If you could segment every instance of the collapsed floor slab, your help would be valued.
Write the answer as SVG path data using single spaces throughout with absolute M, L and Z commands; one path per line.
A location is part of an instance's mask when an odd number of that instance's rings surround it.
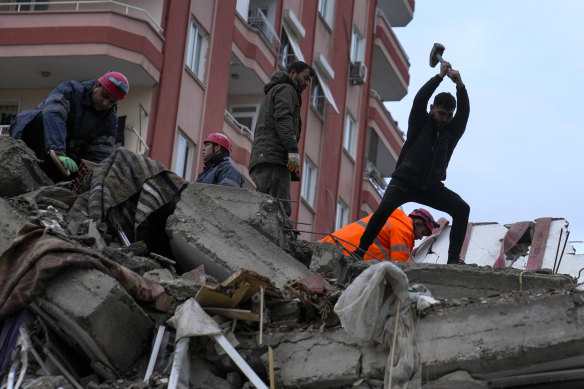
M 480 300 L 470 304 L 462 304 L 450 307 L 433 307 L 428 314 L 419 320 L 417 340 L 419 352 L 430 379 L 434 379 L 452 371 L 465 370 L 472 374 L 482 374 L 522 368 L 546 362 L 582 355 L 584 343 L 584 294 L 564 291 L 554 292 L 546 292 L 514 293 Z
M 249 190 L 237 188 L 225 188 L 221 190 L 239 200 L 226 202 L 218 201 L 212 195 L 215 191 L 208 191 L 203 184 L 191 184 L 183 191 L 174 213 L 168 219 L 166 227 L 174 257 L 184 272 L 204 264 L 206 272 L 222 281 L 242 268 L 248 269 L 271 279 L 276 285 L 281 286 L 290 281 L 306 277 L 311 274 L 305 266 L 281 248 L 273 235 L 254 227 L 253 219 L 260 223 L 264 218 L 263 214 L 269 215 L 283 211 L 274 208 L 274 198 Z M 279 223 L 272 220 L 268 224 Z

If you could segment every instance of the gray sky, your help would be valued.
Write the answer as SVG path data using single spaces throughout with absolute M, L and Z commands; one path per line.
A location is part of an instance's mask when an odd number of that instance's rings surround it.
M 464 198 L 471 206 L 470 222 L 497 222 L 505 224 L 542 217 L 563 217 L 569 221 L 570 241 L 584 241 L 584 134 L 582 121 L 584 100 L 584 0 L 494 0 L 487 2 L 460 0 L 441 1 L 431 0 L 417 0 L 413 20 L 405 27 L 393 28 L 411 63 L 408 94 L 400 102 L 387 102 L 386 106 L 403 131 L 407 133 L 407 121 L 413 98 L 420 87 L 439 70 L 429 66 L 429 55 L 434 42 L 442 43 L 446 48 L 443 57 L 459 71 L 469 93 L 471 112 L 466 131 L 451 159 L 445 184 Z M 448 91 L 455 94 L 454 84 L 446 77 L 436 92 Z M 451 219 L 448 215 L 434 210 L 433 216 Z M 579 254 L 584 252 L 584 244 L 573 244 Z M 402 207 L 408 212 L 418 204 L 410 203 Z

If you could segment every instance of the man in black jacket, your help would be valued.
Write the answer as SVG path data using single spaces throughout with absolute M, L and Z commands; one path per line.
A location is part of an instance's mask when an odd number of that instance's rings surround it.
M 460 258 L 460 252 L 464 241 L 470 210 L 469 205 L 457 194 L 444 186 L 443 182 L 446 178 L 446 170 L 454 149 L 465 130 L 469 115 L 470 107 L 467 91 L 458 71 L 452 70 L 450 63 L 444 61 L 441 65 L 439 74 L 430 79 L 419 91 L 415 97 L 409 117 L 407 139 L 403 146 L 390 182 L 379 206 L 371 218 L 360 240 L 359 248 L 354 253 L 362 257 L 379 233 L 385 222 L 394 210 L 406 202 L 417 202 L 448 213 L 453 218 L 448 255 L 448 264 L 456 264 L 463 263 Z M 450 93 L 443 92 L 435 96 L 434 103 L 430 105 L 430 113 L 426 111 L 428 101 L 445 76 L 448 76 L 456 85 L 458 108 L 455 116 L 456 100 Z

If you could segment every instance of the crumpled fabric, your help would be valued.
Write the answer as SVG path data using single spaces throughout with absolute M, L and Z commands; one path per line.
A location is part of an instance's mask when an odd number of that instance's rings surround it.
M 166 204 L 177 199 L 180 193 L 188 183 L 176 174 L 168 170 L 162 163 L 134 153 L 122 148 L 117 150 L 95 168 L 91 176 L 89 190 L 81 194 L 68 213 L 73 216 L 80 214 L 92 218 L 98 225 L 99 230 L 104 232 L 108 213 L 112 208 L 121 207 L 118 212 L 120 217 L 126 217 L 127 221 L 118 220 L 124 225 L 129 225 L 134 231 L 126 231 L 127 234 L 133 236 L 136 230 L 149 215 Z
M 436 302 L 425 288 L 419 286 L 415 292 L 410 292 L 408 288 L 408 279 L 405 273 L 397 266 L 390 262 L 380 262 L 371 266 L 359 275 L 342 294 L 336 304 L 334 310 L 338 316 L 345 331 L 352 336 L 365 342 L 388 350 L 388 362 L 386 366 L 384 383 L 386 388 L 410 389 L 421 388 L 421 362 L 417 350 L 415 334 L 415 320 L 417 316 L 415 305 L 426 307 Z M 398 317 L 397 332 L 394 343 L 396 316 Z M 393 364 L 391 367 L 392 356 L 393 352 Z
M 96 269 L 114 278 L 136 299 L 141 301 L 152 302 L 164 293 L 164 288 L 156 282 L 144 278 L 138 274 L 98 253 L 65 240 L 48 232 L 38 219 L 25 224 L 11 245 L 0 257 L 0 322 L 4 320 L 11 315 L 26 308 L 34 298 L 43 292 L 52 278 L 62 270 L 71 267 Z

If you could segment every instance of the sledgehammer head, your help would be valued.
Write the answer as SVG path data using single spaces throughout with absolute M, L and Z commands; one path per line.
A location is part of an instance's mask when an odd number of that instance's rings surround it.
M 445 49 L 444 45 L 443 45 L 439 43 L 434 43 L 434 45 L 431 51 L 430 56 L 429 62 L 431 67 L 435 67 L 439 61 L 441 63 L 443 62 L 442 55 Z

